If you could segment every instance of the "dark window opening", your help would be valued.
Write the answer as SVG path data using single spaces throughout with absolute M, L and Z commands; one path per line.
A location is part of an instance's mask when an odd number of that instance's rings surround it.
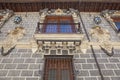
M 80 23 L 74 23 L 72 16 L 46 16 L 45 21 L 44 19 L 44 23 L 38 23 L 38 26 L 37 33 L 75 33 L 79 30 L 76 29 L 80 28 Z
M 55 55 L 57 56 L 53 55 L 46 55 L 45 58 L 45 65 L 44 72 L 44 76 L 43 80 L 74 80 L 73 72 L 72 57 L 74 56 L 68 56 L 66 55 L 62 56 L 64 55 L 59 56 Z
M 65 69 L 61 70 L 61 77 L 62 79 L 60 80 L 70 80 L 69 70 Z
M 56 71 L 57 73 L 56 69 L 50 69 L 48 75 L 48 80 L 57 80 Z

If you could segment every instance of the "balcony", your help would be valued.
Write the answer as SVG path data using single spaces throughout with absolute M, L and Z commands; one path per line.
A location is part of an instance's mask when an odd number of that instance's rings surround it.
M 78 41 L 84 38 L 84 35 L 81 33 L 83 33 L 81 27 L 80 28 L 80 23 L 38 23 L 38 25 L 36 29 L 36 31 L 34 35 L 35 39 L 40 40 L 44 41 L 42 40 L 49 40 L 47 41 L 52 40 L 54 41 L 55 40 L 59 41 L 62 40 L 76 41 L 77 40 Z

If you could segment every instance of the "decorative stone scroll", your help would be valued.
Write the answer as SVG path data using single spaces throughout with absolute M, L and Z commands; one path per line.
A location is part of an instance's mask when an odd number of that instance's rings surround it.
M 96 39 L 99 44 L 100 42 L 100 45 L 98 45 L 102 48 L 101 49 L 106 51 L 106 52 L 110 54 L 111 52 L 112 54 L 112 49 L 113 47 L 110 40 L 110 32 L 109 34 L 108 30 L 104 29 L 103 28 L 99 26 L 96 26 L 92 28 L 90 32 L 91 36 Z
M 89 45 L 88 41 L 82 41 L 81 46 L 80 44 L 80 49 L 82 53 L 86 53 Z
M 64 13 L 62 9 L 58 8 L 59 9 L 55 10 L 54 14 L 55 12 L 55 15 L 62 15 Z
M 99 26 L 96 26 L 92 28 L 90 32 L 91 36 L 97 40 L 99 42 L 109 41 L 110 39 L 110 34 L 108 30 L 104 29 L 103 28 Z
M 120 32 L 118 28 L 117 28 L 115 23 L 112 17 L 120 17 L 120 11 L 118 10 L 105 10 L 101 12 L 101 14 L 110 24 L 113 29 L 117 32 L 118 36 L 120 36 Z
M 7 20 L 14 15 L 14 12 L 12 10 L 6 9 L 4 10 L 0 10 L 0 29 L 1 29 Z
M 25 29 L 22 27 L 16 27 L 15 29 L 9 32 L 8 33 L 7 37 L 6 38 L 3 42 L 1 54 L 4 55 L 10 54 L 9 53 L 13 48 L 15 48 L 16 45 L 19 39 L 22 39 L 25 34 Z

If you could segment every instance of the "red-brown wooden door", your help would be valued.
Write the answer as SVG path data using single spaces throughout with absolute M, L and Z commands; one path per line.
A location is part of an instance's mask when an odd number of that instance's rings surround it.
M 74 76 L 73 72 L 72 57 L 70 56 L 46 56 L 45 59 L 45 67 L 44 76 L 44 80 L 74 80 L 74 77 L 73 74 Z

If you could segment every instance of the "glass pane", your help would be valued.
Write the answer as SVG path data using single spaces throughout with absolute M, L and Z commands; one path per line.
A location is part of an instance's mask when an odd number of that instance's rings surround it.
M 46 33 L 57 33 L 57 25 L 53 25 L 55 24 L 51 25 L 53 24 L 47 24 L 46 31 Z
M 60 24 L 61 22 L 60 28 L 60 32 L 63 33 L 72 33 L 72 29 L 70 23 L 69 25 L 70 21 L 61 21 Z M 64 23 L 69 23 L 67 24 Z
M 55 24 L 54 23 L 56 23 L 58 22 L 55 21 L 48 21 L 47 27 L 46 25 L 46 33 L 57 33 L 57 25 Z M 52 22 L 54 24 L 48 24 Z
M 61 80 L 70 80 L 69 70 L 65 69 L 63 70 L 61 70 Z
M 72 33 L 71 25 L 67 25 L 61 24 L 60 27 L 60 32 L 63 33 Z
M 120 22 L 115 22 L 117 29 L 120 30 Z
M 56 77 L 56 70 L 54 69 L 50 69 L 48 75 L 48 80 L 57 80 Z

